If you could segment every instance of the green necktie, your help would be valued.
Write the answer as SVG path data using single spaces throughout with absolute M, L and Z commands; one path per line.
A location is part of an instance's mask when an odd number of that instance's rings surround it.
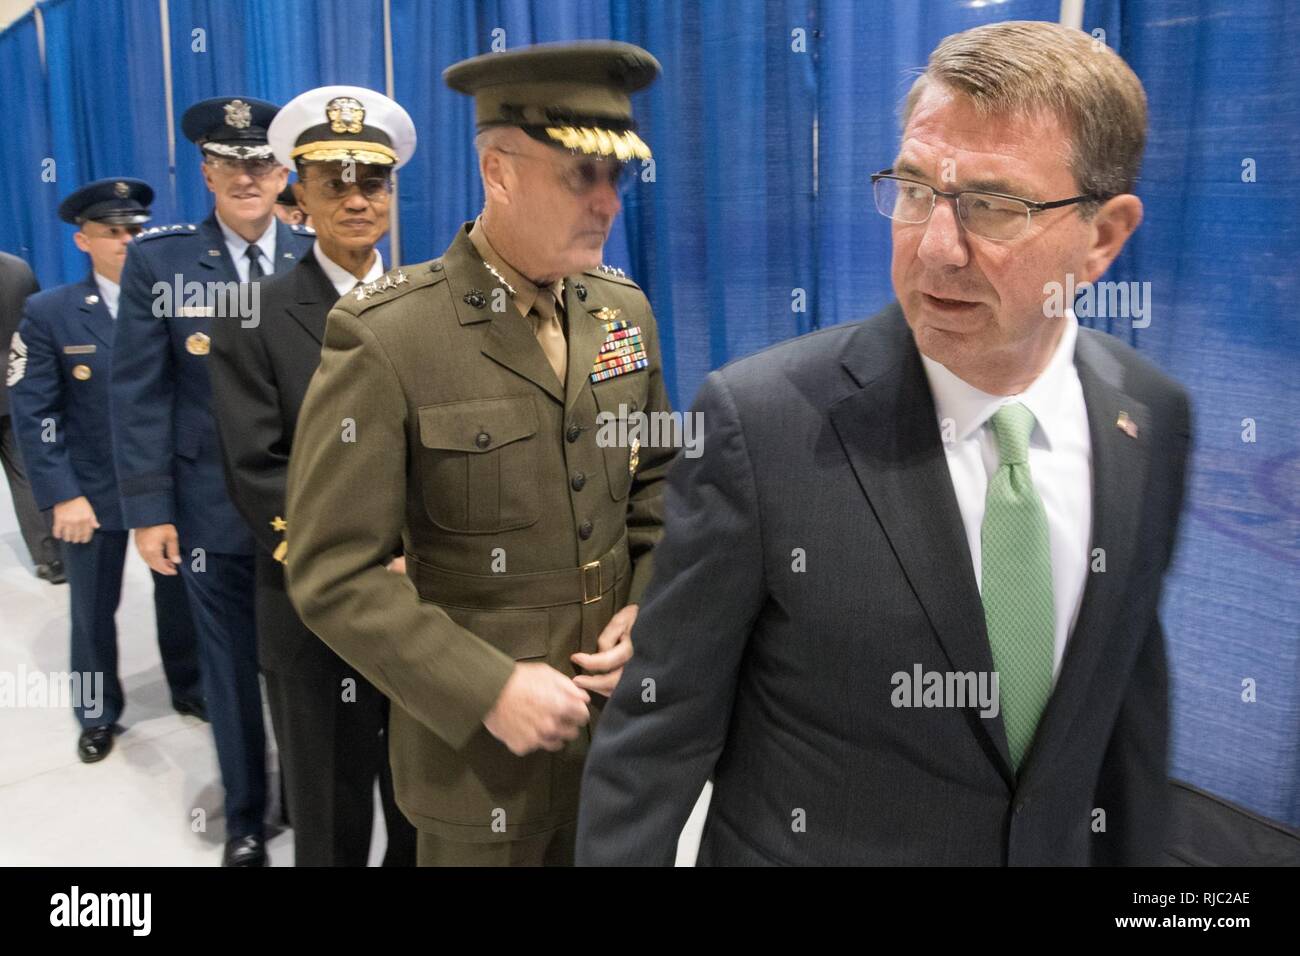
M 1032 483 L 1028 460 L 1029 439 L 1036 419 L 1027 407 L 1019 403 L 1002 406 L 992 417 L 991 424 L 998 445 L 1000 464 L 988 483 L 981 535 L 982 563 L 982 598 L 993 659 L 999 675 L 999 695 L 1012 763 L 1017 770 L 1029 748 L 1052 689 L 1054 636 L 1054 608 L 1048 527 L 1043 505 Z

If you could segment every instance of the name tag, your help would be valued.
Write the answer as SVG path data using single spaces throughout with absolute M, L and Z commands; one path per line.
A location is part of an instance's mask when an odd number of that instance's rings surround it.
M 215 308 L 211 306 L 182 306 L 177 311 L 178 317 L 211 317 L 215 316 Z
M 89 354 L 94 354 L 97 350 L 97 346 L 93 344 L 75 345 L 65 346 L 63 350 L 64 354 L 72 355 Z

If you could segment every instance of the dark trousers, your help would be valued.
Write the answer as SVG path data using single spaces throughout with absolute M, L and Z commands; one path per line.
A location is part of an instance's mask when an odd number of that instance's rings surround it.
M 71 618 L 71 668 L 74 673 L 102 675 L 102 696 L 93 701 L 85 696 L 74 702 L 74 710 L 83 728 L 116 724 L 124 707 L 124 695 L 118 674 L 118 653 L 115 615 L 119 602 L 129 532 L 97 530 L 87 544 L 60 543 L 70 592 Z M 154 600 L 158 642 L 164 670 L 173 700 L 198 700 L 202 696 L 196 635 L 181 579 L 154 574 Z
M 227 840 L 247 836 L 264 837 L 263 821 L 267 796 L 265 738 L 258 668 L 254 608 L 254 566 L 252 556 L 206 553 L 204 570 L 195 570 L 193 550 L 182 545 L 180 566 L 197 632 L 205 696 L 224 787 Z
M 13 430 L 11 417 L 7 414 L 0 416 L 0 458 L 10 490 L 21 534 L 33 565 L 48 564 L 59 558 L 59 542 L 52 536 L 52 519 L 49 512 L 41 512 L 37 506 L 21 459 L 16 437 Z
M 264 672 L 294 838 L 296 866 L 367 866 L 373 823 L 373 787 L 377 777 L 388 839 L 383 866 L 414 866 L 416 861 L 416 831 L 396 807 L 387 744 L 388 700 L 322 642 L 315 660 L 293 672 L 268 670 Z

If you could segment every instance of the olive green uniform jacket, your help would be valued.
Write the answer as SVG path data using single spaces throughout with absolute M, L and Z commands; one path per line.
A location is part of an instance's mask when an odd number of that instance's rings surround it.
M 390 744 L 397 802 L 416 827 L 446 839 L 470 842 L 520 839 L 576 820 L 581 765 L 590 740 L 591 725 L 562 751 L 515 756 L 482 725 L 517 661 L 544 661 L 569 676 L 575 673 L 570 654 L 596 651 L 596 638 L 615 611 L 638 600 L 650 578 L 652 550 L 662 531 L 662 482 L 674 449 L 598 443 L 598 413 L 669 413 L 654 317 L 641 289 L 616 271 L 599 270 L 565 279 L 569 370 L 563 389 L 530 328 L 472 246 L 465 226 L 441 259 L 396 271 L 343 297 L 329 315 L 321 361 L 302 406 L 288 474 L 286 569 L 290 596 L 307 626 L 391 699 Z M 618 319 L 639 327 L 649 366 L 592 383 L 592 366 Z M 384 569 L 393 554 L 405 550 L 406 576 Z

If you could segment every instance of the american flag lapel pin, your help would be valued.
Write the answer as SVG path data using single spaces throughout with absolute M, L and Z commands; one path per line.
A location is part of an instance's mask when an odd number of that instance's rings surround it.
M 1116 421 L 1116 426 L 1129 437 L 1136 439 L 1138 435 L 1138 427 L 1136 422 L 1129 416 L 1127 412 L 1121 410 Z

